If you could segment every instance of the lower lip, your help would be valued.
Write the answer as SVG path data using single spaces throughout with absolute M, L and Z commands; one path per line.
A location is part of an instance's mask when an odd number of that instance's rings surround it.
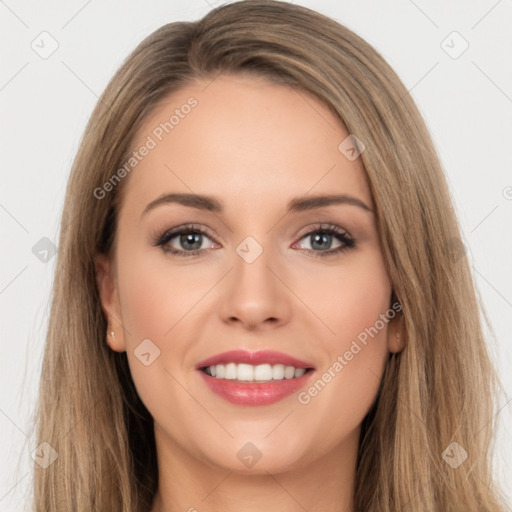
M 202 371 L 198 370 L 205 382 L 212 391 L 221 397 L 230 402 L 237 405 L 249 405 L 253 406 L 268 405 L 275 403 L 296 392 L 303 387 L 314 371 L 310 370 L 300 377 L 295 378 L 272 381 L 265 383 L 257 383 L 243 382 L 226 379 L 217 379 L 206 374 Z

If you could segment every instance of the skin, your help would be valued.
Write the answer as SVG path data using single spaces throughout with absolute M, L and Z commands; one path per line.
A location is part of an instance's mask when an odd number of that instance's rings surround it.
M 152 512 L 191 511 L 288 511 L 353 510 L 353 493 L 357 448 L 361 423 L 375 398 L 389 352 L 399 352 L 397 317 L 387 323 L 307 405 L 299 403 L 296 393 L 267 406 L 242 406 L 229 403 L 209 390 L 194 366 L 203 359 L 231 349 L 275 349 L 311 363 L 317 371 L 307 387 L 347 351 L 359 334 L 378 320 L 390 307 L 391 285 L 384 264 L 374 212 L 347 203 L 285 214 L 286 205 L 291 198 L 320 194 L 346 193 L 374 208 L 361 159 L 350 161 L 337 148 L 349 133 L 339 120 L 315 97 L 253 76 L 221 75 L 212 82 L 196 82 L 167 97 L 142 124 L 132 148 L 139 148 L 156 127 L 193 96 L 199 104 L 131 171 L 124 188 L 113 257 L 96 256 L 97 280 L 104 310 L 116 335 L 107 339 L 112 351 L 127 351 L 130 368 L 139 395 L 154 418 L 160 482 Z M 151 243 L 153 237 L 188 222 L 207 229 L 199 256 L 175 257 Z M 355 248 L 322 258 L 312 236 L 305 236 L 320 223 L 334 224 L 357 240 Z M 142 216 L 144 208 L 164 192 L 206 194 L 223 202 L 224 213 L 213 213 L 178 204 L 162 204 Z M 235 250 L 246 236 L 252 236 L 264 250 L 254 262 L 248 264 Z M 149 366 L 143 365 L 133 352 L 148 337 L 161 353 Z M 249 469 L 236 455 L 250 441 L 261 452 L 261 459 Z M 177 236 L 167 245 L 187 251 Z M 344 243 L 332 236 L 331 251 Z

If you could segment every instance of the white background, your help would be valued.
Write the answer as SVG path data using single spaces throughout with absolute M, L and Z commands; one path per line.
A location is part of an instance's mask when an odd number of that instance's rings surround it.
M 45 264 L 34 255 L 31 248 L 44 236 L 57 243 L 61 209 L 69 171 L 87 120 L 99 96 L 122 61 L 141 40 L 165 22 L 196 19 L 221 2 L 185 1 L 122 2 L 118 0 L 27 1 L 1 0 L 0 5 L 2 66 L 0 76 L 2 185 L 0 191 L 0 219 L 2 230 L 0 296 L 2 312 L 1 333 L 0 472 L 0 511 L 23 511 L 23 495 L 30 492 L 32 439 L 27 437 L 37 391 L 55 257 Z M 477 286 L 496 335 L 489 338 L 489 350 L 501 375 L 506 393 L 499 402 L 501 426 L 496 446 L 496 471 L 512 500 L 512 401 L 510 324 L 512 317 L 512 156 L 512 0 L 449 1 L 406 0 L 388 1 L 367 0 L 295 1 L 339 20 L 371 43 L 395 69 L 412 94 L 426 120 L 443 163 L 464 234 Z M 30 45 L 45 30 L 58 42 L 58 48 L 48 59 L 42 59 Z M 463 47 L 452 31 L 457 31 L 470 45 L 456 60 L 445 53 L 450 45 L 452 54 Z

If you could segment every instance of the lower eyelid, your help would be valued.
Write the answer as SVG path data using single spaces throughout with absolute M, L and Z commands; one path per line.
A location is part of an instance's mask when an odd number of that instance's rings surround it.
M 161 247 L 164 251 L 175 255 L 192 256 L 200 254 L 207 250 L 212 248 L 211 246 L 204 249 L 196 249 L 188 251 L 176 248 L 166 249 L 171 240 L 181 235 L 193 233 L 201 235 L 211 241 L 211 245 L 220 244 L 207 232 L 202 228 L 194 226 L 183 226 L 175 231 L 169 230 L 161 235 L 155 237 L 153 244 Z M 292 247 L 304 239 L 317 233 L 325 233 L 330 235 L 337 239 L 341 245 L 333 249 L 329 249 L 322 251 L 317 251 L 313 249 L 301 249 L 304 251 L 308 251 L 320 256 L 325 255 L 332 255 L 355 246 L 355 240 L 344 230 L 338 232 L 339 228 L 317 226 L 315 228 L 303 234 L 293 243 Z

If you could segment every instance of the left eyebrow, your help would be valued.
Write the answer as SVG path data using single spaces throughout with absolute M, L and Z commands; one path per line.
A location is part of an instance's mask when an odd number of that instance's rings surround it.
M 373 210 L 365 203 L 356 197 L 345 194 L 341 194 L 337 195 L 319 195 L 307 197 L 295 198 L 290 201 L 287 206 L 287 212 L 299 211 L 303 211 L 338 204 L 346 204 L 359 207 L 369 212 L 373 213 Z
M 301 197 L 293 198 L 287 205 L 287 212 L 296 212 L 309 210 L 337 204 L 344 204 L 356 206 L 373 214 L 373 210 L 365 203 L 356 197 L 345 194 L 339 194 L 337 195 L 319 195 L 307 197 Z M 161 196 L 148 204 L 143 211 L 141 217 L 159 205 L 175 203 L 194 208 L 210 211 L 216 213 L 222 213 L 223 209 L 222 202 L 210 196 L 180 193 L 169 193 Z

